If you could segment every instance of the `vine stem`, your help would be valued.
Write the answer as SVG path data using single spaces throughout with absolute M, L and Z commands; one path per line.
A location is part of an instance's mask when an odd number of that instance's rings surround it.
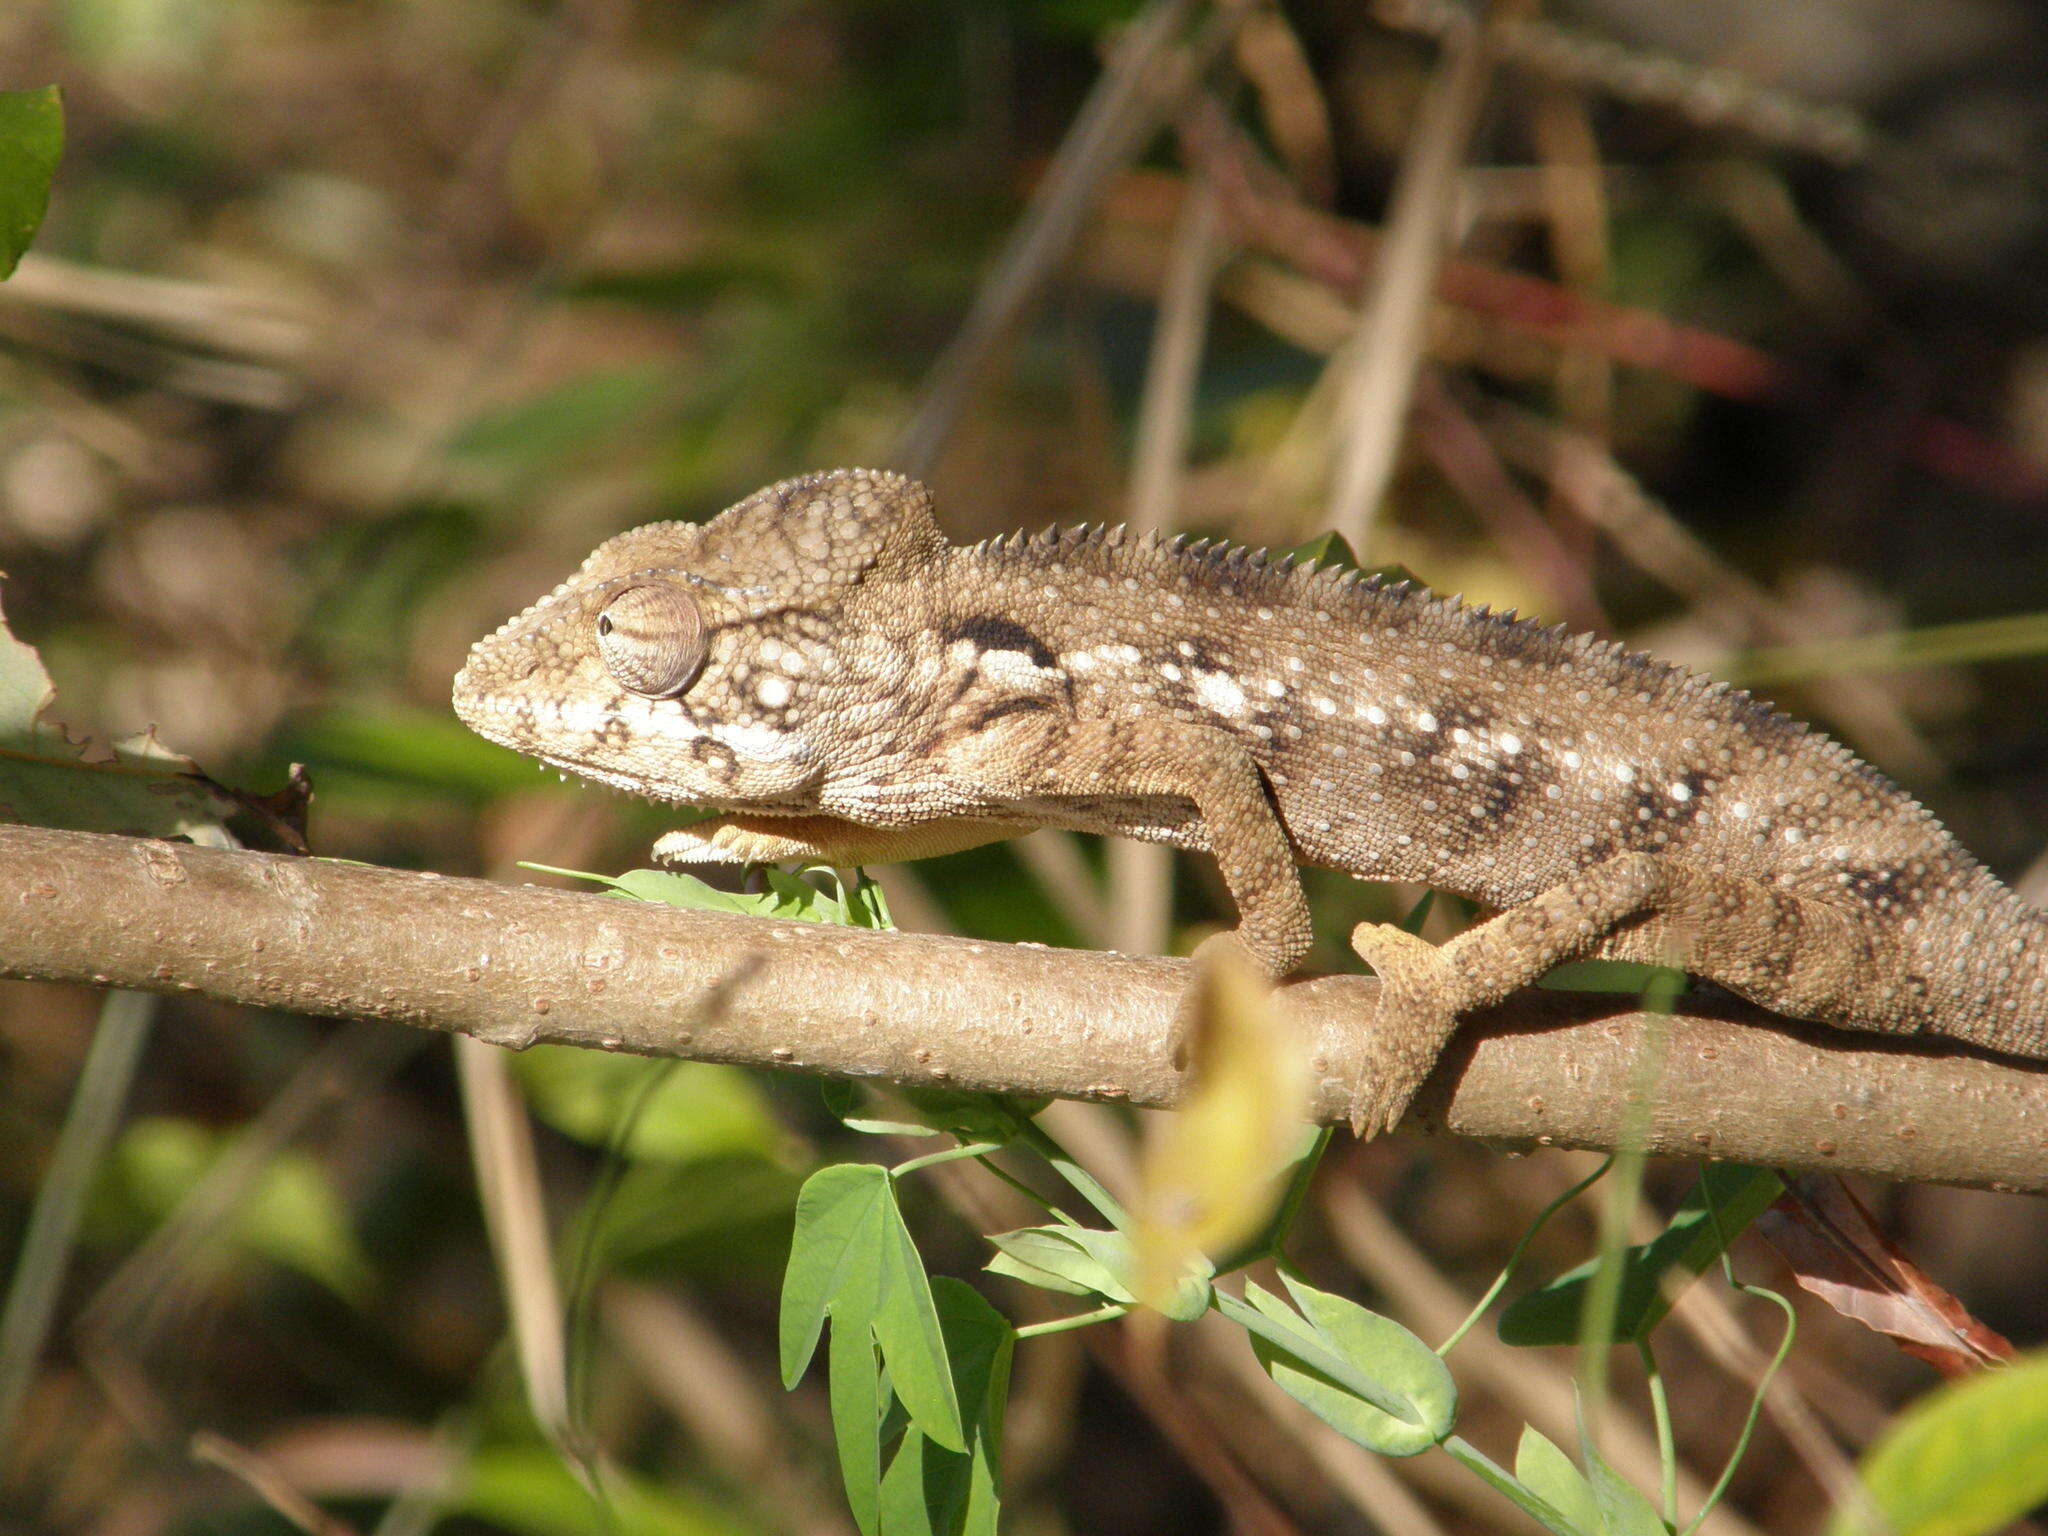
M 1509 1282 L 1531 1243 L 1557 1211 L 1602 1178 L 1614 1165 L 1614 1155 L 1609 1155 L 1588 1175 L 1552 1200 L 1539 1214 L 1518 1240 L 1496 1278 L 1461 1323 L 1436 1350 L 1440 1358 L 1446 1357 L 1487 1311 Z
M 1122 1317 L 1132 1310 L 1131 1304 L 1111 1302 L 1088 1312 L 1015 1328 L 1015 1337 L 1019 1340 L 1050 1335 L 1073 1330 Z
M 1675 1529 L 1677 1524 L 1677 1467 L 1673 1427 L 1665 1384 L 1657 1365 L 1652 1348 L 1647 1338 L 1639 1338 L 1636 1343 L 1647 1381 L 1660 1460 L 1662 1509 L 1666 1525 Z

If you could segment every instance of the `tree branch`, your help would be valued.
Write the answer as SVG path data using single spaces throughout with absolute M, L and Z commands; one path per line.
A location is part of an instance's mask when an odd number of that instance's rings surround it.
M 930 1085 L 1170 1105 L 1183 1087 L 1164 1043 L 1187 963 L 696 913 L 595 895 L 146 840 L 0 825 L 0 975 L 208 996 L 254 1006 L 435 1028 L 514 1047 L 551 1042 Z M 1647 1133 L 1650 1151 L 2048 1194 L 2048 1068 L 1947 1049 L 1928 1053 L 1870 1036 L 1797 1029 L 1736 1005 L 1690 999 L 1672 1029 Z M 1467 1027 L 1420 1101 L 1409 1125 L 1503 1144 L 1611 1148 L 1622 1133 L 1636 1052 L 1654 1023 L 1617 999 L 1533 992 Z M 1308 1037 L 1320 1082 L 1314 1113 L 1340 1121 L 1351 1107 L 1344 1085 L 1376 1006 L 1376 982 L 1329 976 L 1292 984 L 1280 995 Z

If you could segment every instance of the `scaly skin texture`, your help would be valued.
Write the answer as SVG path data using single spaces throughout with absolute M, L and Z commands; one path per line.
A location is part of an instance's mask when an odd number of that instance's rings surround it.
M 1211 851 L 1240 909 L 1235 942 L 1271 977 L 1296 968 L 1312 937 L 1297 864 L 1433 885 L 1501 912 L 1439 949 L 1384 925 L 1362 925 L 1353 943 L 1385 981 L 1357 1123 L 1368 1132 L 1395 1122 L 1465 1011 L 1490 1004 L 1575 957 L 1670 961 L 1778 1013 L 1848 1028 L 1948 1036 L 2020 1056 L 2048 1057 L 2048 947 L 2043 920 L 1965 853 L 1923 808 L 1839 745 L 1741 693 L 1614 645 L 1341 573 L 1296 567 L 1239 550 L 1078 529 L 949 547 L 921 484 L 883 472 L 807 475 L 764 490 L 706 524 L 655 524 L 610 539 L 562 586 L 476 646 L 454 687 L 457 713 L 481 734 L 581 776 L 720 815 L 663 838 L 654 851 L 672 861 L 822 860 L 841 866 L 922 857 L 1054 825 Z

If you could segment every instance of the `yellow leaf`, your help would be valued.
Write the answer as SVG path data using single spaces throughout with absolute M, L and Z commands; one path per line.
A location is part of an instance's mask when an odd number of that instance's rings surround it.
M 1176 1113 L 1159 1117 L 1146 1145 L 1132 1235 L 1137 1255 L 1137 1295 L 1149 1305 L 1160 1305 L 1184 1275 L 1208 1270 L 1207 1257 L 1224 1253 L 1256 1234 L 1273 1213 L 1284 1187 L 1281 1177 L 1299 1152 L 1308 1110 L 1309 1074 L 1302 1043 L 1275 1003 L 1271 990 L 1230 940 L 1210 941 L 1198 949 L 1186 1037 L 1193 1086 Z

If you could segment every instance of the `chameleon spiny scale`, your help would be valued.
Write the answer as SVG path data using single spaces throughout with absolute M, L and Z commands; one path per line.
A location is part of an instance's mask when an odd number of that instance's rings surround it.
M 2048 921 L 2001 886 L 1912 799 L 1836 743 L 1740 692 L 1598 638 L 1437 597 L 1414 586 L 1229 546 L 1092 527 L 948 546 L 923 486 L 893 473 L 847 470 L 782 481 L 704 524 L 658 523 L 608 540 L 570 580 L 477 645 L 455 684 L 455 709 L 480 733 L 588 779 L 721 814 L 661 840 L 658 856 L 703 862 L 817 858 L 842 865 L 922 856 L 1055 825 L 1212 851 L 1240 908 L 1239 945 L 1275 977 L 1298 966 L 1311 940 L 1296 864 L 1421 883 L 1466 896 L 1502 913 L 1438 949 L 1369 924 L 1353 940 L 1386 981 L 1356 1119 L 1371 1130 L 1396 1120 L 1463 1012 L 1494 1002 L 1568 958 L 1668 959 L 1784 1015 L 1847 1027 L 1949 1036 L 2018 1055 L 2048 1056 Z M 668 641 L 647 631 L 665 615 L 692 633 Z

